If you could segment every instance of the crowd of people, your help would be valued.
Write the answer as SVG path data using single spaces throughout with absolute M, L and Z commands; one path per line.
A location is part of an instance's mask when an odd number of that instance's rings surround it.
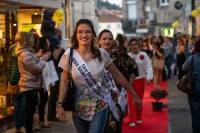
M 16 133 L 22 133 L 21 128 L 25 127 L 27 133 L 32 133 L 36 126 L 34 123 L 34 115 L 37 109 L 39 116 L 39 124 L 40 128 L 52 128 L 48 121 L 66 121 L 66 114 L 62 104 L 67 91 L 68 73 L 70 72 L 76 88 L 75 110 L 72 112 L 74 125 L 79 133 L 93 133 L 114 132 L 118 133 L 122 132 L 122 127 L 123 117 L 129 115 L 129 126 L 135 126 L 142 123 L 142 101 L 144 94 L 146 84 L 154 82 L 154 89 L 160 89 L 160 81 L 170 79 L 172 75 L 177 75 L 180 80 L 188 70 L 191 63 L 193 68 L 194 88 L 194 95 L 188 95 L 192 114 L 192 121 L 194 133 L 200 132 L 199 112 L 200 98 L 200 73 L 199 64 L 200 40 L 196 37 L 191 37 L 187 35 L 179 34 L 173 38 L 158 36 L 145 36 L 141 38 L 132 37 L 128 38 L 120 34 L 114 39 L 112 31 L 105 29 L 98 34 L 97 36 L 91 21 L 87 19 L 80 19 L 77 23 L 71 41 L 70 48 L 64 49 L 60 46 L 61 36 L 61 31 L 55 28 L 55 23 L 51 18 L 51 13 L 43 19 L 41 30 L 42 37 L 39 36 L 33 28 L 30 32 L 17 32 L 15 39 L 16 43 L 10 49 L 10 85 L 19 89 L 15 99 L 15 113 Z M 52 60 L 57 74 L 59 78 L 55 83 L 51 84 L 47 87 L 44 84 L 44 77 L 43 72 L 46 66 L 46 62 Z M 73 51 L 72 60 L 72 67 L 69 71 L 69 60 L 71 51 Z M 45 113 L 46 104 L 48 103 L 48 111 Z M 45 119 L 45 114 L 47 117 L 48 122 Z

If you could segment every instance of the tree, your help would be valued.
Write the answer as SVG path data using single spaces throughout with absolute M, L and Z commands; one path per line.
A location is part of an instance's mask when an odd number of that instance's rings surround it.
M 121 9 L 118 5 L 109 3 L 108 1 L 97 0 L 97 6 L 99 9 L 103 8 L 110 9 L 114 9 L 118 10 Z

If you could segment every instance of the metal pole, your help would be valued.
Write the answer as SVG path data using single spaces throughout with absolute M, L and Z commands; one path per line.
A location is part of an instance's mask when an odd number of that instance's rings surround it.
M 71 4 L 70 0 L 66 0 L 66 29 L 67 27 L 66 33 L 66 37 L 69 38 L 70 38 L 70 34 L 71 30 L 70 24 L 71 20 L 70 22 L 71 18 L 71 14 L 69 13 L 71 13 L 70 8 L 70 4 Z
M 85 9 L 84 11 L 85 5 L 85 1 L 81 1 L 82 3 L 82 18 L 85 18 Z
M 196 23 L 195 25 L 196 21 L 195 23 L 195 17 L 192 17 L 192 35 L 196 35 Z M 192 12 L 195 8 L 195 0 L 191 0 L 191 10 Z

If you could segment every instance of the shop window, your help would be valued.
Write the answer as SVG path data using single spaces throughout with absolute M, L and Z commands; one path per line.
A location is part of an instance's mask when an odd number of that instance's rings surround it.
M 165 6 L 169 6 L 169 0 L 159 0 L 159 4 L 161 7 Z
M 5 118 L 12 115 L 13 113 L 13 97 L 14 95 L 10 93 L 9 94 L 7 90 L 8 84 L 8 59 L 9 55 L 8 52 L 10 45 L 12 45 L 13 44 L 14 36 L 16 32 L 17 23 L 16 22 L 16 17 L 14 12 L 10 12 L 6 10 L 1 10 L 0 15 L 0 121 Z
M 111 29 L 111 25 L 109 23 L 107 26 L 107 29 Z
M 41 24 L 42 22 L 42 15 L 34 15 L 30 16 L 32 17 L 32 24 Z

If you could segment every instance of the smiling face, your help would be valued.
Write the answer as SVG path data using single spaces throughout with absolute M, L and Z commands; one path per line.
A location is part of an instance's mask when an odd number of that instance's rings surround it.
M 138 53 L 140 51 L 140 47 L 138 42 L 134 40 L 132 40 L 129 45 L 130 45 L 131 51 L 134 53 Z
M 112 34 L 108 32 L 104 32 L 104 34 L 103 32 L 99 39 L 99 43 L 100 47 L 105 48 L 103 49 L 107 49 L 106 50 L 111 48 L 113 44 L 113 38 Z
M 80 24 L 77 28 L 77 32 L 76 37 L 79 45 L 86 46 L 87 45 L 91 45 L 92 39 L 93 39 L 93 35 L 91 27 L 87 24 Z

